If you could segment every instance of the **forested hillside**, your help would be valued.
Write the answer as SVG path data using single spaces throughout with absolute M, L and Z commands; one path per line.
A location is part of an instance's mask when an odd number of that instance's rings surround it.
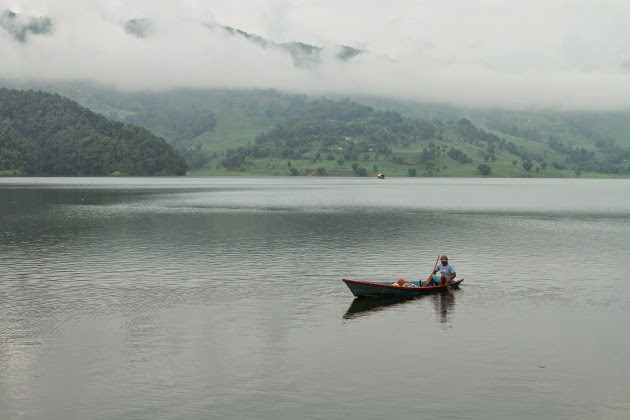
M 123 92 L 110 88 L 86 84 L 66 83 L 46 87 L 74 99 L 94 111 L 124 123 L 133 122 L 161 135 L 183 155 L 192 173 L 198 175 L 307 175 L 372 176 L 381 171 L 390 176 L 610 177 L 630 177 L 630 113 L 580 112 L 470 109 L 444 105 L 405 102 L 381 98 L 319 98 L 267 90 L 175 90 L 159 92 Z
M 167 142 L 153 134 L 147 128 L 110 121 L 69 99 L 58 95 L 35 91 L 22 91 L 0 88 L 0 173 L 32 175 L 105 175 L 116 174 L 139 175 L 183 175 L 186 171 L 185 161 Z
M 477 126 L 467 118 L 452 120 L 408 118 L 397 112 L 376 110 L 349 100 L 338 101 L 305 99 L 301 102 L 297 101 L 272 128 L 259 134 L 251 144 L 227 150 L 224 158 L 218 162 L 219 167 L 235 171 L 254 171 L 261 167 L 294 175 L 352 174 L 366 176 L 382 172 L 400 176 L 545 176 L 549 177 L 590 175 L 595 176 L 627 176 L 630 172 L 630 146 L 621 132 L 615 139 L 609 131 L 601 131 L 588 124 L 581 124 L 577 116 L 564 116 L 550 127 L 532 125 L 531 116 L 525 120 L 497 113 L 477 114 L 477 118 L 485 125 L 485 129 Z

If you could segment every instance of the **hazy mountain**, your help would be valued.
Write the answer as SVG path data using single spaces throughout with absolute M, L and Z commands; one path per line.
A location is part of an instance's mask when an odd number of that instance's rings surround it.
M 232 36 L 236 36 L 241 37 L 262 48 L 267 49 L 275 49 L 283 51 L 291 55 L 294 64 L 298 67 L 307 67 L 317 65 L 325 54 L 330 53 L 325 48 L 301 42 L 276 43 L 255 34 L 252 34 L 233 27 L 214 24 L 205 25 L 210 29 L 222 31 Z M 336 59 L 342 61 L 346 61 L 366 52 L 346 45 L 335 45 L 330 52 Z

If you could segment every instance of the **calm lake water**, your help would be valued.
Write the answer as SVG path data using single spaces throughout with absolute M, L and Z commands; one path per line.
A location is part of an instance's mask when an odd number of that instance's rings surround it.
M 626 285 L 630 268 L 630 180 L 558 180 L 305 178 L 0 178 L 0 418 L 5 419 L 440 419 L 630 419 L 630 289 Z M 402 302 L 355 300 L 341 279 L 389 280 L 426 278 L 438 253 L 446 253 L 465 282 L 453 295 L 428 296 Z

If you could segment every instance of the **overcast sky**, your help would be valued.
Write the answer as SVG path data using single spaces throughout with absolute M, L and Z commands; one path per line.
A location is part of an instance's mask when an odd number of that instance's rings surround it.
M 630 0 L 307 0 L 56 0 L 0 0 L 0 10 L 8 9 L 25 16 L 50 16 L 53 30 L 47 35 L 27 33 L 21 42 L 0 26 L 0 77 L 97 80 L 126 88 L 215 87 L 271 88 L 308 93 L 373 94 L 422 101 L 452 102 L 466 105 L 614 109 L 630 109 Z M 208 24 L 231 26 L 278 43 L 298 41 L 327 48 L 320 65 L 296 68 L 290 56 L 278 50 L 265 50 L 241 37 L 229 36 L 222 31 L 208 29 Z M 123 31 L 125 20 L 145 18 L 152 22 L 143 40 Z M 334 46 L 340 43 L 367 51 L 346 63 L 334 59 Z

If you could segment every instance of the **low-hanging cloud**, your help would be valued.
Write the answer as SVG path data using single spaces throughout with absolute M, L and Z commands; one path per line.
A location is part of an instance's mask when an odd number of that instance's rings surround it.
M 513 0 L 431 0 L 421 3 L 409 0 L 371 1 L 363 0 L 305 2 L 286 0 L 257 1 L 253 0 L 180 1 L 140 0 L 129 2 L 106 0 L 0 0 L 0 14 L 10 10 L 21 22 L 50 23 L 43 32 L 0 25 L 0 78 L 60 80 L 91 80 L 128 89 L 165 89 L 177 87 L 238 88 L 267 88 L 315 94 L 374 95 L 420 101 L 432 101 L 476 106 L 559 107 L 567 109 L 630 109 L 630 2 L 611 0 L 549 0 L 524 3 Z M 280 45 L 295 42 L 318 47 L 316 56 L 301 61 Z M 343 46 L 355 49 L 349 59 L 339 59 Z M 225 27 L 235 28 L 253 37 L 227 31 Z M 257 35 L 269 45 L 252 42 Z M 16 39 L 15 33 L 23 33 L 22 39 Z

